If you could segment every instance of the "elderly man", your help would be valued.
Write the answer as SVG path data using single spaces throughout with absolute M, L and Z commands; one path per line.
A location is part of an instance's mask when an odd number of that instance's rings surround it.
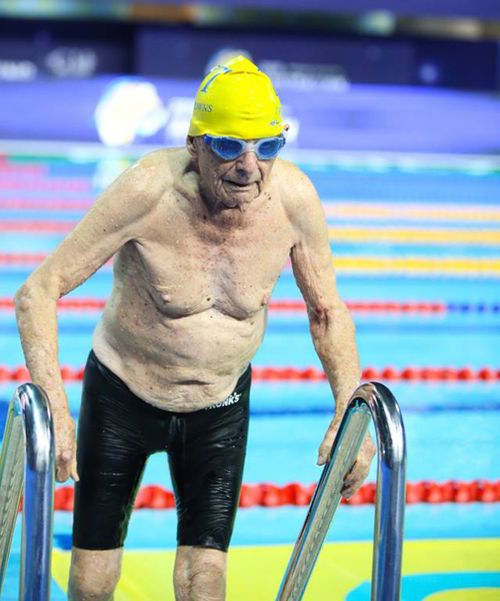
M 225 598 L 226 556 L 239 497 L 247 435 L 251 360 L 263 340 L 269 297 L 288 258 L 307 305 L 312 337 L 335 397 L 335 414 L 319 448 L 318 464 L 325 463 L 348 399 L 360 380 L 360 372 L 352 320 L 337 292 L 325 221 L 318 195 L 305 175 L 292 164 L 276 158 L 285 142 L 280 103 L 269 78 L 246 58 L 239 57 L 215 68 L 204 78 L 197 95 L 186 147 L 153 151 L 123 173 L 102 195 L 76 228 L 28 279 L 17 294 L 17 316 L 26 361 L 33 381 L 43 387 L 49 396 L 55 428 L 57 481 L 74 478 L 76 485 L 69 600 L 111 600 L 120 574 L 123 543 L 146 458 L 161 449 L 168 453 L 178 512 L 178 545 L 174 573 L 175 596 L 178 601 L 219 601 Z M 78 429 L 78 449 L 58 364 L 56 301 L 78 286 L 115 254 L 113 291 L 93 336 L 93 348 L 87 361 Z M 368 437 L 344 485 L 344 495 L 351 496 L 366 477 L 375 448 Z

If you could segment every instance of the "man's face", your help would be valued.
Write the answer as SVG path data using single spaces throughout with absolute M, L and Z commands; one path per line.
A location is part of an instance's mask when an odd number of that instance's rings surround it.
M 224 160 L 212 151 L 201 136 L 188 140 L 188 149 L 197 161 L 200 178 L 200 190 L 214 208 L 237 208 L 244 210 L 256 198 L 260 195 L 269 178 L 275 159 L 269 160 L 259 160 L 253 151 L 245 152 L 235 159 L 231 160 Z

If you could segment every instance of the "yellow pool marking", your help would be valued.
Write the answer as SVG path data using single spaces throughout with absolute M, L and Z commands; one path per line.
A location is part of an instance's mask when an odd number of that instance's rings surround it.
M 447 540 L 422 540 L 405 542 L 403 556 L 403 575 L 420 574 L 458 573 L 463 572 L 500 572 L 500 539 L 451 539 Z M 230 550 L 228 562 L 228 588 L 227 601 L 273 601 L 292 550 L 291 546 L 235 547 Z M 346 542 L 325 545 L 304 596 L 304 601 L 316 601 L 324 599 L 331 601 L 344 601 L 348 593 L 371 578 L 372 543 L 367 542 Z M 122 577 L 114 601 L 174 601 L 171 580 L 174 558 L 174 551 L 151 550 L 125 550 Z M 450 596 L 444 591 L 427 597 L 426 601 L 492 601 L 491 588 L 486 588 L 478 594 L 481 589 L 474 589 L 476 597 L 466 597 L 471 591 L 450 591 Z M 69 552 L 54 550 L 52 558 L 52 576 L 65 592 L 69 568 Z M 498 600 L 500 589 L 496 589 Z
M 363 242 L 390 242 L 394 243 L 433 244 L 472 244 L 484 246 L 500 246 L 500 229 L 477 229 L 473 230 L 441 228 L 437 229 L 412 228 L 364 227 L 355 228 L 350 227 L 330 227 L 329 232 L 330 240 L 340 242 L 348 241 Z
M 497 588 L 478 588 L 474 589 L 468 589 L 454 590 L 437 593 L 426 597 L 425 601 L 498 601 L 500 597 L 500 590 Z
M 327 216 L 333 218 L 337 217 L 350 218 L 393 219 L 429 220 L 471 221 L 500 222 L 500 209 L 491 205 L 457 206 L 450 204 L 441 204 L 437 203 L 432 205 L 413 203 L 368 203 L 353 201 L 323 202 L 324 209 Z
M 408 274 L 423 275 L 427 274 L 481 276 L 492 275 L 496 276 L 500 275 L 500 258 L 435 257 L 416 257 L 336 256 L 334 251 L 333 265 L 340 272 L 399 274 Z

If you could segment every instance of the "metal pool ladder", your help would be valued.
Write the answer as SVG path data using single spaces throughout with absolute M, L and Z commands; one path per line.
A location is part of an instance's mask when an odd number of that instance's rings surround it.
M 353 394 L 346 410 L 333 445 L 329 461 L 324 468 L 305 521 L 288 564 L 276 601 L 298 601 L 302 598 L 328 530 L 341 499 L 341 489 L 344 478 L 354 462 L 367 431 L 371 417 L 375 424 L 378 452 L 377 495 L 375 521 L 371 592 L 371 601 L 399 601 L 400 593 L 404 510 L 405 504 L 406 450 L 404 426 L 398 404 L 389 389 L 380 383 L 370 382 L 359 386 Z
M 47 397 L 41 388 L 29 383 L 17 387 L 9 406 L 0 458 L 0 595 L 2 589 L 23 487 L 23 470 L 24 472 L 24 492 L 19 597 L 20 601 L 49 601 L 51 576 L 50 567 L 53 521 L 54 465 L 54 442 L 51 416 Z

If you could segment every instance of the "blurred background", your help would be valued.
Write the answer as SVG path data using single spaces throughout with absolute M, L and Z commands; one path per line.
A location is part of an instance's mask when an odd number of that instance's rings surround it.
M 196 90 L 206 70 L 235 54 L 247 55 L 274 80 L 290 130 L 283 156 L 296 162 L 314 182 L 324 206 L 339 288 L 355 320 L 364 379 L 382 381 L 392 389 L 402 409 L 408 444 L 408 483 L 401 601 L 498 601 L 500 597 L 500 371 L 498 362 L 500 343 L 500 3 L 496 0 L 242 0 L 183 3 L 158 0 L 0 0 L 0 432 L 14 388 L 28 378 L 15 322 L 13 296 L 29 274 L 80 220 L 103 188 L 137 158 L 155 147 L 184 145 Z M 317 448 L 332 415 L 333 400 L 310 339 L 305 309 L 288 264 L 274 289 L 266 338 L 253 363 L 252 413 L 242 506 L 237 517 L 229 566 L 228 601 L 264 601 L 274 598 L 320 471 L 315 465 Z M 142 508 L 132 515 L 122 578 L 115 601 L 174 599 L 169 577 L 175 546 L 175 512 L 167 508 L 165 489 L 171 489 L 164 456 L 155 455 L 147 466 L 139 498 Z M 366 486 L 350 504 L 340 508 L 306 594 L 307 601 L 365 601 L 369 598 L 374 510 L 373 487 Z M 95 327 L 112 285 L 111 265 L 104 265 L 92 278 L 60 302 L 59 351 L 72 416 L 78 419 L 82 371 Z M 72 483 L 57 485 L 51 601 L 65 600 L 71 538 Z M 1 601 L 17 600 L 20 547 L 19 521 Z M 375 462 L 367 482 L 377 480 Z
M 234 52 L 247 55 L 272 77 L 285 108 L 285 116 L 293 126 L 289 142 L 298 148 L 398 150 L 473 152 L 496 152 L 500 146 L 498 95 L 500 86 L 499 9 L 497 0 L 415 0 L 384 2 L 373 0 L 289 0 L 245 0 L 192 3 L 153 1 L 1 0 L 0 7 L 0 138 L 7 139 L 100 141 L 113 147 L 125 144 L 183 144 L 192 105 L 192 97 L 202 74 Z

